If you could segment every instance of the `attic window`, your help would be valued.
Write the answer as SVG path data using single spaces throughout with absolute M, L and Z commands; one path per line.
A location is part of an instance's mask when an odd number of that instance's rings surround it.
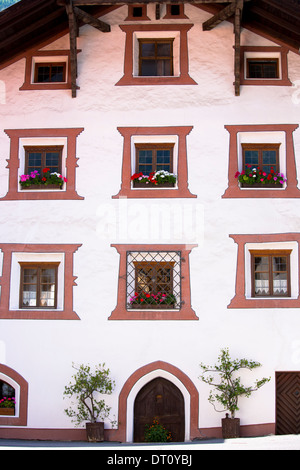
M 262 86 L 291 86 L 292 84 L 288 77 L 288 49 L 285 47 L 272 46 L 268 47 L 250 46 L 241 46 L 241 85 Z
M 132 10 L 132 16 L 137 18 L 138 16 L 139 18 L 143 16 L 143 8 L 141 7 L 133 7 Z
M 268 79 L 279 79 L 279 62 L 277 58 L 271 59 L 265 58 L 257 59 L 247 59 L 247 78 Z
M 34 83 L 49 83 L 66 82 L 66 62 L 58 63 L 53 63 L 36 63 L 35 66 L 34 79 Z

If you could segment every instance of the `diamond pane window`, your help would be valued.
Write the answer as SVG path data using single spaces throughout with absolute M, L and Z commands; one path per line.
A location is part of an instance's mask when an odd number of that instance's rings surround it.
M 181 309 L 181 252 L 147 252 L 127 252 L 127 272 L 126 276 L 127 292 L 127 309 Z

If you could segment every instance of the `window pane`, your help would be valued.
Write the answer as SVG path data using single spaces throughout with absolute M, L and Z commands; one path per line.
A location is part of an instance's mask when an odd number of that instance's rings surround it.
M 58 152 L 46 152 L 45 160 L 46 166 L 50 168 L 50 172 L 59 172 L 59 161 L 60 153 Z
M 36 307 L 37 305 L 37 285 L 35 284 L 28 284 L 23 286 L 22 301 L 22 305 L 25 307 Z
M 276 295 L 286 295 L 288 291 L 287 277 L 287 273 L 274 273 L 273 276 L 273 294 Z
M 50 66 L 38 66 L 38 70 L 37 79 L 38 82 L 49 82 L 50 80 Z
M 255 257 L 255 272 L 262 272 L 269 271 L 269 261 L 268 257 Z
M 277 78 L 277 62 L 275 61 L 273 62 L 269 61 L 263 64 L 263 77 L 266 78 Z
M 28 155 L 28 172 L 30 172 L 34 170 L 38 170 L 41 171 L 42 153 L 40 152 L 30 152 Z
M 144 76 L 155 76 L 157 75 L 156 70 L 157 69 L 155 60 L 142 60 L 141 67 L 141 75 Z
M 270 294 L 269 287 L 269 274 L 267 273 L 262 273 L 259 272 L 255 273 L 255 294 L 258 295 L 268 295 Z
M 141 56 L 144 57 L 155 57 L 155 43 L 141 43 Z
M 157 56 L 160 57 L 164 57 L 164 56 L 169 58 L 171 55 L 171 44 L 169 43 L 157 43 Z
M 13 387 L 12 387 L 7 383 L 1 380 L 0 381 L 0 399 L 7 397 L 8 398 L 15 397 L 15 391 Z
M 171 60 L 169 59 L 160 59 L 158 60 L 157 61 L 157 71 L 156 75 L 161 76 L 167 76 L 171 75 Z
M 51 82 L 60 82 L 64 81 L 64 67 L 62 66 L 57 66 L 53 65 L 51 68 Z
M 41 281 L 40 279 L 41 284 L 40 305 L 44 307 L 54 307 L 55 305 L 55 269 L 51 269 L 50 268 L 46 269 L 42 269 L 41 272 Z
M 259 154 L 257 150 L 245 150 L 245 162 L 246 166 L 248 164 L 252 166 L 258 166 L 259 160 Z
M 277 62 L 275 59 L 274 61 L 268 60 L 249 60 L 248 62 L 249 78 L 278 78 L 277 69 Z

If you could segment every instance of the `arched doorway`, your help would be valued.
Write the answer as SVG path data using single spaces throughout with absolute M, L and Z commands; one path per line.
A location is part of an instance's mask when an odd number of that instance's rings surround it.
M 161 377 L 157 377 L 149 382 L 140 390 L 135 399 L 134 406 L 134 442 L 143 442 L 144 438 L 145 424 L 151 424 L 154 418 L 158 419 L 159 423 L 163 425 L 172 435 L 172 442 L 184 442 L 185 430 L 184 399 L 180 390 L 171 382 Z

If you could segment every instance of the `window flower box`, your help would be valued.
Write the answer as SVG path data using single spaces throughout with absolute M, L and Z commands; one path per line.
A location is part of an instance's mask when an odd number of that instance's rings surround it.
M 142 303 L 138 304 L 132 304 L 130 305 L 130 309 L 138 309 L 140 310 L 149 309 L 155 310 L 160 309 L 158 310 L 174 309 L 176 308 L 174 304 L 145 304 Z
M 14 416 L 15 414 L 15 398 L 13 397 L 2 397 L 4 398 L 0 399 L 0 415 L 10 416 Z
M 263 171 L 260 167 L 252 168 L 251 165 L 247 164 L 246 169 L 241 172 L 237 171 L 234 178 L 237 178 L 240 184 L 240 187 L 245 188 L 282 188 L 284 184 L 287 180 L 282 173 L 275 172 L 273 167 L 270 167 L 270 172 Z
M 166 182 L 164 183 L 155 183 L 148 181 L 150 182 L 143 182 L 136 180 L 134 181 L 133 182 L 133 187 L 136 188 L 146 188 L 150 189 L 151 188 L 164 187 L 168 188 L 176 186 L 175 185 L 175 183 Z
M 15 414 L 15 409 L 13 408 L 1 408 L 1 405 L 0 408 L 0 416 L 4 416 L 2 415 L 9 416 L 14 416 Z
M 35 190 L 44 189 L 42 190 L 51 189 L 62 189 L 64 183 L 67 182 L 67 178 L 64 177 L 60 174 L 56 172 L 50 172 L 50 168 L 44 168 L 42 171 L 42 175 L 40 175 L 38 170 L 35 170 L 28 174 L 21 175 L 19 182 L 22 190 L 32 189 Z
M 142 293 L 135 293 L 131 298 L 128 307 L 134 309 L 172 309 L 176 308 L 176 297 L 172 294 L 168 294 L 160 292 L 156 294 L 152 293 L 140 292 Z
M 63 185 L 59 184 L 32 184 L 28 186 L 22 186 L 21 189 L 24 190 L 34 190 L 57 189 L 62 189 Z
M 168 187 L 174 187 L 176 183 L 176 176 L 172 173 L 163 170 L 159 170 L 161 171 L 152 172 L 148 175 L 143 175 L 143 172 L 133 174 L 131 178 L 133 182 L 133 188 L 152 188 L 161 187 L 159 188 Z

